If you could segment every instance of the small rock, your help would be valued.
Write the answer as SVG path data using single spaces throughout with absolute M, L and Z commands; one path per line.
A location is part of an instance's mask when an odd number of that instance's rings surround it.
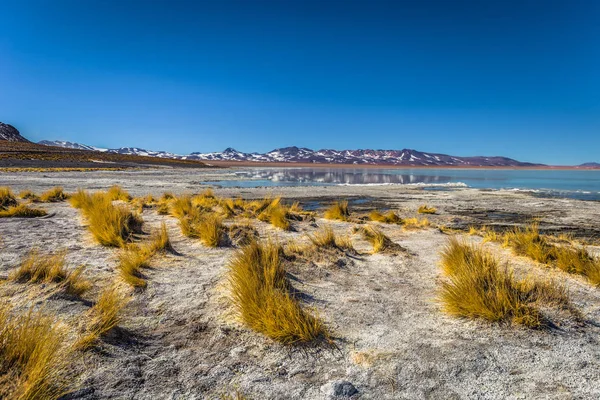
M 329 398 L 349 398 L 359 392 L 351 382 L 344 380 L 339 380 L 337 381 L 330 382 L 322 386 L 321 390 L 329 396 Z

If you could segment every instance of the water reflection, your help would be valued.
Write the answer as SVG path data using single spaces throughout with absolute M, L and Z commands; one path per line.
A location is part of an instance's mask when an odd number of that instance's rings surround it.
M 445 175 L 431 175 L 407 173 L 386 173 L 381 170 L 349 169 L 260 169 L 239 171 L 235 173 L 240 179 L 265 180 L 275 182 L 296 184 L 300 183 L 345 184 L 414 184 L 418 183 L 431 184 L 439 184 L 451 182 L 453 180 L 451 176 Z

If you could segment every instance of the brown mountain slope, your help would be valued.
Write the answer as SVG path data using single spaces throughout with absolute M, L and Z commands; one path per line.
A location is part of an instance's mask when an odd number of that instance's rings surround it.
M 150 167 L 154 166 L 175 167 L 203 168 L 208 167 L 204 162 L 193 160 L 165 159 L 161 158 L 89 151 L 70 149 L 41 145 L 29 142 L 0 140 L 0 168 L 6 167 L 19 168 L 117 168 Z

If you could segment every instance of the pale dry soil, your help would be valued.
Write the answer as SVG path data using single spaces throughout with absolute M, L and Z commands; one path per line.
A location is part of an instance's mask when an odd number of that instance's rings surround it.
M 149 209 L 143 212 L 146 233 L 165 220 L 177 254 L 153 258 L 152 268 L 145 270 L 148 286 L 145 291 L 133 291 L 121 325 L 96 350 L 88 351 L 72 363 L 79 375 L 71 399 L 218 399 L 238 391 L 252 399 L 325 399 L 332 398 L 332 382 L 349 381 L 356 389 L 353 399 L 533 399 L 592 399 L 600 397 L 600 291 L 581 278 L 549 269 L 512 254 L 495 243 L 485 245 L 501 258 L 510 261 L 520 273 L 554 278 L 567 285 L 573 301 L 585 315 L 584 324 L 548 313 L 555 327 L 544 331 L 452 318 L 442 313 L 437 298 L 440 282 L 439 253 L 449 236 L 435 227 L 407 232 L 396 225 L 378 225 L 392 240 L 407 249 L 409 253 L 369 254 L 369 245 L 356 234 L 351 237 L 361 255 L 344 255 L 294 267 L 290 277 L 305 305 L 316 309 L 333 334 L 334 346 L 284 347 L 238 324 L 227 301 L 226 264 L 236 251 L 235 247 L 212 249 L 181 235 L 176 219 Z M 415 209 L 423 202 L 438 208 L 438 214 L 429 217 L 433 224 L 460 227 L 485 224 L 505 227 L 537 217 L 542 227 L 555 232 L 572 232 L 593 241 L 599 225 L 600 203 L 571 200 L 541 199 L 514 192 L 488 192 L 466 189 L 436 192 L 392 187 L 352 187 L 300 188 L 216 189 L 218 196 L 261 197 L 269 193 L 314 206 L 336 199 L 349 198 L 356 212 L 374 207 L 396 210 L 403 217 L 416 216 Z M 99 291 L 116 278 L 116 250 L 95 244 L 78 211 L 63 203 L 38 205 L 49 210 L 49 217 L 33 219 L 0 219 L 0 275 L 7 275 L 32 246 L 47 251 L 68 249 L 69 268 L 87 264 L 85 276 L 94 282 L 94 289 L 80 301 L 52 294 L 52 288 L 11 283 L 0 284 L 0 295 L 23 311 L 34 305 L 56 314 L 74 336 Z M 0 184 L 39 192 L 59 184 L 70 192 L 78 187 L 96 190 L 118 183 L 135 195 L 202 191 L 201 178 L 162 171 L 129 171 L 56 174 L 2 174 Z M 352 234 L 353 223 L 327 221 L 318 217 L 314 223 L 295 223 L 295 232 L 282 232 L 262 222 L 253 221 L 262 238 L 306 240 L 306 233 L 330 224 L 338 234 Z

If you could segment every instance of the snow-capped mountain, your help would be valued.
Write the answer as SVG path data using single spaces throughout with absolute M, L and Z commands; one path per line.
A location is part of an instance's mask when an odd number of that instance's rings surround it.
M 264 154 L 254 153 L 243 153 L 230 148 L 222 152 L 210 153 L 191 153 L 186 159 L 206 160 L 276 162 L 331 164 L 380 165 L 434 166 L 531 166 L 536 164 L 526 163 L 504 157 L 458 157 L 442 154 L 420 152 L 412 149 L 394 150 L 372 150 L 368 149 L 350 150 L 342 150 L 324 149 L 316 151 L 307 148 L 288 147 L 273 150 Z
M 308 148 L 288 147 L 276 149 L 266 153 L 244 153 L 229 147 L 222 152 L 205 153 L 195 152 L 186 155 L 179 155 L 162 151 L 152 151 L 139 148 L 126 147 L 117 149 L 102 149 L 70 142 L 52 141 L 44 141 L 40 144 L 124 154 L 139 155 L 157 157 L 209 161 L 239 161 L 329 164 L 380 165 L 431 166 L 532 166 L 540 164 L 527 163 L 504 157 L 486 157 L 482 156 L 472 157 L 459 157 L 442 154 L 422 152 L 410 149 L 396 150 L 373 150 L 369 149 L 349 150 L 342 150 L 324 149 L 316 151 Z
M 67 148 L 71 149 L 97 151 L 111 153 L 133 155 L 167 158 L 181 159 L 185 157 L 171 153 L 162 151 L 152 151 L 134 147 L 125 147 L 114 149 L 109 149 L 96 147 L 78 143 L 66 141 L 52 141 L 44 140 L 37 143 L 43 145 Z
M 21 136 L 19 132 L 16 128 L 11 125 L 0 122 L 0 140 L 10 141 L 15 142 L 30 142 L 22 136 Z
M 107 149 L 100 148 L 81 144 L 67 141 L 51 141 L 44 140 L 37 143 L 39 144 L 49 146 L 61 147 L 65 148 L 82 150 L 99 151 L 107 151 Z

